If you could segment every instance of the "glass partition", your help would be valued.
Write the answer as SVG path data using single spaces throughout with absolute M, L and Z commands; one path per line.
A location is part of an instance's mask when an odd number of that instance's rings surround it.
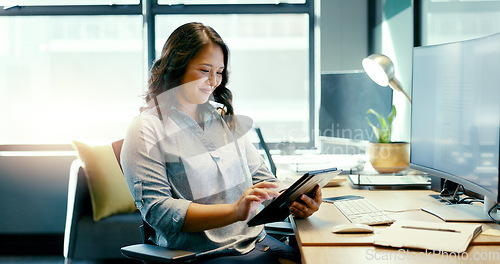
M 0 124 L 0 144 L 70 144 L 72 139 L 78 138 L 111 140 L 123 137 L 130 120 L 137 112 L 142 101 L 140 97 L 144 90 L 143 80 L 142 39 L 141 16 L 18 16 L 16 17 L 0 17 Z
M 297 142 L 307 142 L 309 138 L 309 47 L 308 14 L 273 14 L 245 15 L 234 15 L 157 15 L 156 20 L 156 54 L 159 59 L 163 44 L 174 29 L 187 22 L 200 21 L 214 28 L 221 36 L 229 47 L 230 51 L 229 71 L 230 77 L 228 87 L 233 92 L 234 100 L 235 114 L 250 116 L 262 128 L 267 142 L 279 142 L 286 140 Z

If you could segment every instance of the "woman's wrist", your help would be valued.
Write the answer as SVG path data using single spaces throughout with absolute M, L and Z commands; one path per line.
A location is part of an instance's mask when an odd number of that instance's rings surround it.
M 233 221 L 233 222 L 237 222 L 245 220 L 244 217 L 245 216 L 242 216 L 240 211 L 239 208 L 239 201 L 234 202 L 236 203 L 231 204 L 231 210 L 230 208 L 231 213 L 230 214 Z

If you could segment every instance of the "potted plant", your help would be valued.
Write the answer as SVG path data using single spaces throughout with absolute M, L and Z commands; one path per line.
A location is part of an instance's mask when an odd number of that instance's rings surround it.
M 372 114 L 378 119 L 378 126 L 375 126 L 368 117 L 365 117 L 368 123 L 372 128 L 378 142 L 369 142 L 367 149 L 368 158 L 374 169 L 380 173 L 395 173 L 407 169 L 409 166 L 409 142 L 391 142 L 392 123 L 397 114 L 395 106 L 393 104 L 392 109 L 387 118 L 387 119 L 374 110 L 372 109 L 367 110 L 366 114 Z

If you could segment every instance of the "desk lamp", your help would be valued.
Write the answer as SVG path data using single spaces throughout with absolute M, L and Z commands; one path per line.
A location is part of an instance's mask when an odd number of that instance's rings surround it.
M 370 142 L 367 147 L 367 151 L 370 162 L 374 168 L 376 170 L 380 173 L 396 173 L 409 167 L 409 144 L 406 142 L 391 142 L 390 138 L 392 127 L 392 116 L 386 122 L 388 125 L 389 141 L 386 143 L 374 143 Z M 403 90 L 400 82 L 395 77 L 394 72 L 395 72 L 393 63 L 387 56 L 380 54 L 373 54 L 362 60 L 362 65 L 367 75 L 376 83 L 381 86 L 385 86 L 389 85 L 393 90 L 403 93 L 411 104 L 411 99 Z
M 398 91 L 404 94 L 411 104 L 411 100 L 407 93 L 403 90 L 401 84 L 395 77 L 394 72 L 395 74 L 394 66 L 391 60 L 387 56 L 380 54 L 373 54 L 362 60 L 362 64 L 365 71 L 370 78 L 380 86 L 385 86 L 389 85 L 393 90 Z

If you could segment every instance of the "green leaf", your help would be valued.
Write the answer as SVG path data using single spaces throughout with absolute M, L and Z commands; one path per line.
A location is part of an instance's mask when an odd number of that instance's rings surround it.
M 396 109 L 394 105 L 392 105 L 392 108 L 390 114 L 389 112 L 388 120 L 389 126 L 392 126 L 392 123 L 397 114 Z
M 368 123 L 372 128 L 377 138 L 377 142 L 380 143 L 390 143 L 392 127 L 392 123 L 396 115 L 396 109 L 394 105 L 393 105 L 390 113 L 387 120 L 377 112 L 375 110 L 371 109 L 367 110 L 366 114 L 371 114 L 375 115 L 378 120 L 380 127 L 378 127 L 372 124 L 368 117 L 365 117 Z
M 394 105 L 392 105 L 392 108 L 390 114 L 389 112 L 388 121 L 388 127 L 386 137 L 386 142 L 389 143 L 391 142 L 392 126 L 393 121 L 397 114 L 396 109 Z
M 376 136 L 379 143 L 385 143 L 386 139 L 387 123 L 384 117 L 382 116 L 377 112 L 373 109 L 369 109 L 366 113 L 375 115 L 379 122 L 380 126 L 380 127 L 374 126 L 366 116 L 366 118 L 369 124 L 372 128 Z
M 365 117 L 368 123 L 371 127 L 377 139 L 377 142 L 380 136 L 380 129 L 376 127 L 376 126 L 372 124 L 368 117 Z
M 382 116 L 377 112 L 373 109 L 369 109 L 367 112 L 369 115 L 370 113 L 376 116 L 381 126 L 382 131 L 386 130 L 387 126 L 387 123 L 384 117 Z

